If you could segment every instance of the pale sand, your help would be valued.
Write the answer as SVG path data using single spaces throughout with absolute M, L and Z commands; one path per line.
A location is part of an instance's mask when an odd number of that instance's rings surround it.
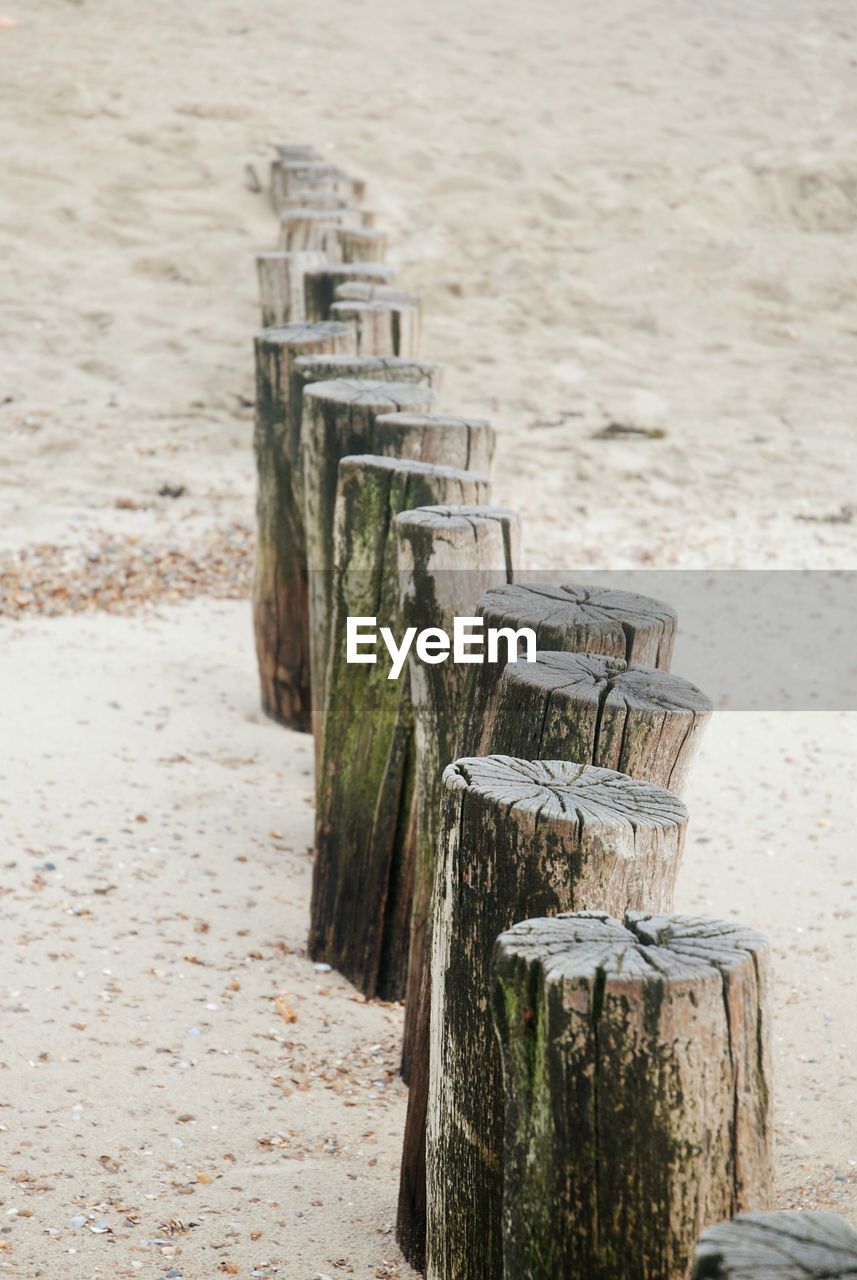
M 857 172 L 851 152 L 857 36 L 850 4 L 615 3 L 432 5 L 414 14 L 393 3 L 167 5 L 37 2 L 3 10 L 21 25 L 0 28 L 5 71 L 0 242 L 9 262 L 3 292 L 2 547 L 90 540 L 105 529 L 183 545 L 207 527 L 252 519 L 250 334 L 257 321 L 252 252 L 273 242 L 273 214 L 243 183 L 246 161 L 265 171 L 268 139 L 311 142 L 370 181 L 371 200 L 390 230 L 402 279 L 426 300 L 425 354 L 447 361 L 444 407 L 492 415 L 501 431 L 495 496 L 523 511 L 530 557 L 537 565 L 855 567 L 855 524 L 797 521 L 834 515 L 857 494 L 853 417 Z M 362 1005 L 343 980 L 315 972 L 299 954 L 305 938 L 311 824 L 309 743 L 259 716 L 247 605 L 198 600 L 147 621 L 100 616 L 3 624 L 3 1020 L 0 1162 L 6 1166 L 0 1268 L 20 1276 L 214 1275 L 227 1259 L 245 1276 L 407 1275 L 391 1238 L 404 1093 L 394 1076 L 400 1010 Z M 779 1201 L 857 1212 L 855 1105 L 855 714 L 727 714 L 715 717 L 691 783 L 692 826 L 677 906 L 739 916 L 771 934 L 775 952 Z M 592 440 L 609 420 L 667 431 L 663 439 Z M 164 481 L 189 487 L 178 503 L 153 496 Z M 170 1218 L 200 1224 L 158 1246 Z M 285 991 L 299 1018 L 285 1024 L 272 1000 Z M 70 1225 L 91 1210 L 113 1235 Z

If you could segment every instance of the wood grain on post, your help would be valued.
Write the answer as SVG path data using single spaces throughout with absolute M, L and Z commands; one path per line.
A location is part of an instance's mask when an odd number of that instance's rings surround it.
M 256 403 L 254 446 L 257 470 L 257 530 L 252 598 L 256 649 L 260 678 L 262 707 L 266 714 L 291 728 L 306 731 L 310 728 L 310 684 L 306 552 L 300 495 L 300 455 L 299 424 L 290 417 L 291 386 L 290 377 L 294 357 L 311 352 L 341 355 L 348 351 L 354 338 L 346 326 L 326 321 L 314 326 L 294 325 L 263 330 L 255 337 Z
M 329 311 L 329 318 L 352 324 L 355 330 L 358 351 L 373 354 L 407 356 L 415 357 L 419 350 L 420 328 L 420 312 L 418 307 L 410 303 L 383 301 L 335 300 Z
M 516 630 L 525 626 L 535 631 L 538 649 L 569 652 L 590 652 L 622 658 L 627 662 L 669 670 L 677 620 L 675 611 L 667 604 L 636 593 L 575 584 L 560 586 L 522 584 L 495 588 L 480 601 L 477 610 L 487 626 Z M 497 663 L 486 662 L 475 670 L 462 750 L 474 754 L 486 754 L 490 741 L 499 679 L 506 665 L 503 649 Z
M 382 263 L 386 261 L 388 242 L 386 233 L 374 229 L 360 228 L 362 229 L 343 227 L 335 233 L 339 248 L 339 259 L 345 263 L 369 262 Z
M 291 252 L 312 250 L 325 253 L 329 257 L 328 247 L 331 235 L 353 218 L 353 213 L 345 208 L 334 206 L 319 207 L 314 205 L 300 206 L 289 205 L 282 208 L 279 215 L 280 227 L 279 248 Z M 313 265 L 322 266 L 323 261 Z
M 691 763 L 713 709 L 711 701 L 697 687 L 682 678 L 656 668 L 627 665 L 624 659 L 597 654 L 538 651 L 535 663 L 508 663 L 500 680 L 488 749 L 491 754 L 517 754 L 529 759 L 559 758 L 613 769 L 682 794 Z
M 765 939 L 742 925 L 697 917 L 631 914 L 623 924 L 601 911 L 520 922 L 499 937 L 494 950 L 494 1009 L 505 1083 L 503 1236 L 504 1280 L 686 1280 L 699 1230 L 705 1224 L 742 1208 L 768 1206 L 772 1193 L 772 1128 Z M 447 1173 L 461 1179 L 466 1170 L 448 1165 Z M 452 1117 L 461 1126 L 467 1112 Z
M 385 263 L 362 263 L 324 265 L 320 264 L 314 269 L 305 272 L 303 279 L 304 287 L 304 308 L 306 319 L 315 320 L 328 319 L 336 288 L 342 284 L 354 281 L 389 284 L 394 280 L 394 269 Z
M 857 1280 L 857 1229 L 837 1214 L 824 1211 L 770 1211 L 740 1214 L 733 1219 L 709 1227 L 702 1233 L 696 1250 L 691 1280 Z
M 351 201 L 362 199 L 362 183 L 357 182 L 335 166 L 321 159 L 291 158 L 279 157 L 270 164 L 271 200 L 276 213 L 285 204 L 298 198 L 310 198 L 318 204 L 322 198 L 339 197 Z
M 407 666 L 398 679 L 389 679 L 389 664 L 384 646 L 375 665 L 348 664 L 345 651 L 347 617 L 368 615 L 400 636 L 399 580 L 394 518 L 400 512 L 424 503 L 474 503 L 487 498 L 490 480 L 475 473 L 416 461 L 362 455 L 340 461 L 334 532 L 334 561 L 327 688 L 317 780 L 316 842 L 309 944 L 310 957 L 330 963 L 368 997 L 400 999 L 404 993 L 414 866 L 414 730 Z M 449 431 L 439 427 L 436 454 L 454 450 Z M 386 441 L 396 455 L 395 433 L 390 429 Z
M 438 832 L 443 769 L 456 757 L 460 715 L 470 668 L 462 663 L 423 664 L 413 659 L 410 666 L 411 690 L 415 724 L 416 808 L 414 875 L 403 1044 L 402 1073 L 410 1088 L 402 1156 L 396 1232 L 407 1261 L 421 1270 L 424 1264 L 426 1204 L 425 1129 L 428 1088 L 428 1017 L 431 1001 L 428 980 L 428 927 Z M 456 616 L 472 616 L 475 602 L 489 586 L 510 580 L 521 561 L 519 516 L 514 512 L 488 507 L 428 507 L 405 512 L 396 518 L 403 625 L 440 628 L 450 633 Z M 412 1061 L 411 1052 L 421 1011 L 426 1027 L 423 1050 Z
M 623 918 L 627 910 L 669 911 L 688 816 L 682 803 L 671 792 L 608 770 L 562 761 L 529 762 L 499 755 L 459 760 L 443 772 L 444 791 L 432 920 L 431 1073 L 428 1111 L 427 1172 L 428 1193 L 427 1274 L 435 1280 L 481 1280 L 502 1275 L 502 1081 L 491 1011 L 491 950 L 498 935 L 523 918 L 598 908 Z
M 330 598 L 333 564 L 333 520 L 340 460 L 347 455 L 382 452 L 376 445 L 375 419 L 383 414 L 405 410 L 427 411 L 432 405 L 432 388 L 417 383 L 391 382 L 368 379 L 343 379 L 312 384 L 304 388 L 301 428 L 303 463 L 303 492 L 309 577 L 310 645 L 312 689 L 312 712 L 317 756 L 320 747 L 329 643 Z
M 324 266 L 327 260 L 323 252 L 314 250 L 288 251 L 278 251 L 259 253 L 256 258 L 262 324 L 266 327 L 303 322 L 305 314 L 305 300 L 304 279 L 307 271 L 316 270 Z

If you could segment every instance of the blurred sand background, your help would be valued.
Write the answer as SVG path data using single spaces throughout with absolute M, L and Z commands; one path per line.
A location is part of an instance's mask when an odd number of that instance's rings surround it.
M 305 961 L 311 827 L 311 745 L 258 714 L 249 609 L 243 594 L 253 518 L 251 334 L 257 322 L 253 253 L 275 241 L 271 207 L 245 184 L 245 164 L 265 175 L 270 141 L 307 142 L 366 179 L 403 282 L 425 299 L 425 355 L 445 362 L 444 408 L 490 415 L 500 431 L 494 495 L 521 510 L 532 564 L 610 568 L 857 568 L 854 365 L 857 336 L 857 28 L 846 0 L 483 3 L 416 5 L 385 0 L 131 5 L 125 0 L 8 0 L 0 9 L 2 78 L 0 576 L 13 584 L 9 618 L 1 619 L 0 891 L 0 1272 L 29 1277 L 408 1276 L 392 1237 L 404 1092 L 395 1075 L 401 1010 L 363 1004 L 345 982 Z M 857 1022 L 855 1018 L 857 713 L 726 713 L 714 717 L 689 794 L 692 822 L 677 907 L 740 917 L 771 935 L 775 953 L 779 1203 L 857 1212 Z M 75 573 L 82 604 L 131 559 L 191 565 L 171 595 L 142 613 L 103 590 L 118 611 L 43 618 L 21 565 L 63 563 Z

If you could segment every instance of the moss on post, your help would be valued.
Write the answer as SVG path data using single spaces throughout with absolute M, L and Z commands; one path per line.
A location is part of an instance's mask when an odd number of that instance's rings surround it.
M 598 907 L 621 917 L 629 910 L 669 911 L 687 818 L 685 808 L 672 793 L 614 772 L 561 761 L 531 762 L 498 756 L 461 759 L 446 769 L 432 921 L 431 1067 L 427 1125 L 427 1273 L 438 1280 L 479 1280 L 502 1275 L 503 1111 L 500 1059 L 491 1016 L 491 951 L 497 935 L 523 918 Z
M 631 914 L 622 925 L 603 911 L 523 921 L 499 936 L 494 949 L 493 1009 L 503 1064 L 504 1102 L 503 1276 L 512 1280 L 685 1280 L 700 1226 L 736 1209 L 769 1204 L 772 1192 L 772 1128 L 766 982 L 767 946 L 763 937 L 741 925 L 696 917 Z
M 349 664 L 346 660 L 346 621 L 349 616 L 371 616 L 400 635 L 399 580 L 393 520 L 399 512 L 427 502 L 469 503 L 486 497 L 490 481 L 473 473 L 414 461 L 364 455 L 340 461 L 334 532 L 334 562 L 327 692 L 317 781 L 316 842 L 309 947 L 310 957 L 330 963 L 369 997 L 400 998 L 404 992 L 413 878 L 414 776 L 413 724 L 407 667 L 398 679 L 389 680 L 387 663 Z

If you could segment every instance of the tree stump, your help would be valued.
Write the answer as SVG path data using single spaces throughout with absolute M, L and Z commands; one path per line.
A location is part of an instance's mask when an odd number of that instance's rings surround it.
M 596 654 L 538 651 L 536 663 L 507 664 L 499 683 L 489 748 L 490 754 L 517 754 L 529 759 L 565 759 L 612 769 L 682 794 L 690 766 L 713 708 L 711 702 L 696 686 L 670 673 L 646 666 L 628 666 L 623 659 Z
M 407 977 L 402 1075 L 411 1084 L 401 1165 L 397 1237 L 407 1259 L 421 1270 L 424 1264 L 426 1199 L 425 1188 L 425 1126 L 428 1089 L 428 926 L 438 833 L 443 769 L 455 758 L 460 714 L 469 667 L 448 662 L 435 665 L 410 662 L 411 695 L 415 720 L 416 818 L 413 897 Z M 517 513 L 489 507 L 434 507 L 406 511 L 396 518 L 403 625 L 425 628 L 435 626 L 450 632 L 454 616 L 471 616 L 476 601 L 490 585 L 510 580 L 520 560 L 520 523 Z M 423 1049 L 412 1061 L 411 1052 L 420 1011 L 427 1027 Z M 465 463 L 474 456 L 471 440 Z M 409 415 L 392 415 L 390 420 L 405 418 Z
M 279 215 L 280 223 L 279 248 L 284 251 L 318 251 L 328 256 L 328 246 L 331 236 L 354 217 L 353 211 L 337 206 L 296 206 L 290 205 L 282 208 Z M 324 266 L 323 261 L 312 265 Z
M 432 920 L 431 1067 L 427 1133 L 428 1224 L 427 1249 L 428 1275 L 435 1280 L 481 1280 L 502 1275 L 503 1110 L 500 1060 L 491 1017 L 491 951 L 497 935 L 521 919 L 571 910 L 602 909 L 621 918 L 629 910 L 669 911 L 688 816 L 681 802 L 671 792 L 608 770 L 562 761 L 530 762 L 500 756 L 461 759 L 443 772 L 444 791 Z
M 307 271 L 321 269 L 328 260 L 323 252 L 306 250 L 293 252 L 277 251 L 261 253 L 256 257 L 262 323 L 265 328 L 303 322 L 305 314 L 304 291 L 304 279 Z
M 266 714 L 288 727 L 307 732 L 310 726 L 309 641 L 307 614 L 308 585 L 303 520 L 298 500 L 300 469 L 299 432 L 289 414 L 291 367 L 296 354 L 311 352 L 342 353 L 348 351 L 352 336 L 346 326 L 326 321 L 314 326 L 295 325 L 261 331 L 255 338 L 256 385 L 256 410 L 254 445 L 257 470 L 257 532 L 252 596 L 255 640 L 260 679 L 262 707 Z
M 691 1280 L 857 1280 L 857 1232 L 851 1224 L 837 1214 L 824 1211 L 773 1211 L 741 1214 L 733 1219 L 707 1228 L 702 1234 L 696 1250 Z
M 413 461 L 364 455 L 340 461 L 334 536 L 334 561 L 327 691 L 317 778 L 316 843 L 309 943 L 310 957 L 330 963 L 368 997 L 400 999 L 404 992 L 413 876 L 413 820 L 414 774 L 413 726 L 407 666 L 398 679 L 389 679 L 385 651 L 374 665 L 357 665 L 346 662 L 346 618 L 368 616 L 400 637 L 399 583 L 394 518 L 398 513 L 428 502 L 468 503 L 486 498 L 490 482 L 474 473 Z
M 361 281 L 390 284 L 394 278 L 393 268 L 383 263 L 362 262 L 349 264 L 320 265 L 304 273 L 304 312 L 307 319 L 312 321 L 328 319 L 336 288 L 341 284 L 351 281 Z
M 493 1003 L 505 1085 L 503 1237 L 506 1280 L 686 1280 L 700 1227 L 740 1208 L 769 1205 L 772 1194 L 772 1124 L 766 975 L 768 946 L 762 936 L 738 924 L 689 916 L 631 914 L 623 925 L 601 912 L 524 921 L 500 936 L 495 946 Z M 452 1119 L 459 1129 L 468 1122 L 468 1112 L 460 1108 Z M 464 1170 L 453 1164 L 446 1169 L 461 1178 Z M 458 1242 L 445 1240 L 446 1250 L 459 1251 Z
M 383 452 L 376 444 L 375 419 L 383 414 L 408 409 L 424 411 L 431 407 L 432 389 L 416 383 L 388 382 L 377 380 L 343 380 L 320 382 L 304 387 L 301 432 L 303 460 L 303 492 L 309 579 L 310 652 L 312 691 L 312 721 L 318 759 L 326 694 L 326 668 L 329 649 L 329 624 L 333 561 L 333 519 L 340 460 L 347 455 Z
M 571 652 L 591 652 L 625 659 L 626 663 L 669 669 L 677 620 L 674 609 L 664 603 L 636 593 L 572 584 L 560 587 L 541 585 L 509 585 L 490 590 L 478 604 L 477 613 L 485 619 L 485 626 L 532 629 L 536 635 L 538 649 Z M 461 750 L 466 753 L 486 754 L 491 737 L 499 678 L 506 667 L 504 650 L 497 662 L 476 667 Z
M 355 229 L 344 227 L 335 233 L 339 249 L 339 260 L 345 263 L 369 262 L 382 263 L 386 261 L 388 242 L 387 235 L 381 231 L 369 229 Z

